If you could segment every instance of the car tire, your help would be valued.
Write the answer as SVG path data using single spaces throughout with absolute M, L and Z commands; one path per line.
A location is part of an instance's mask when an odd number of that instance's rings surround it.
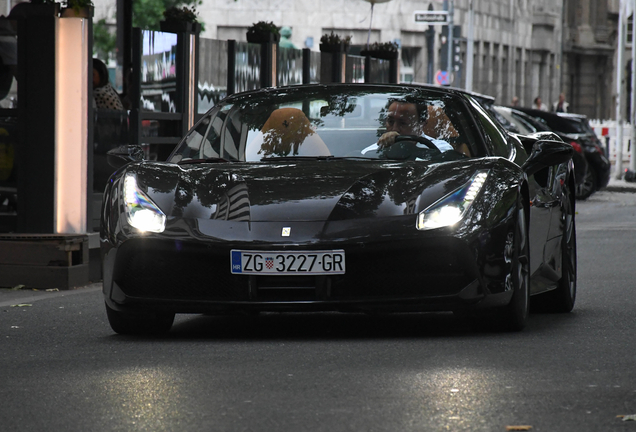
M 589 166 L 586 172 L 585 177 L 583 181 L 576 185 L 575 189 L 575 193 L 576 199 L 583 200 L 587 199 L 590 195 L 596 191 L 598 187 L 598 181 L 596 173 L 592 167 L 593 166 Z
M 561 254 L 562 276 L 558 283 L 557 288 L 532 298 L 532 309 L 540 312 L 567 313 L 573 309 L 576 300 L 577 280 L 577 261 L 576 238 L 576 230 L 574 206 L 570 197 L 569 193 L 565 193 L 563 207 L 563 238 L 561 246 Z
M 117 311 L 113 309 L 106 304 L 106 310 L 109 323 L 111 327 L 116 333 L 124 335 L 157 335 L 165 333 L 169 331 L 174 321 L 175 313 L 171 312 L 127 312 Z
M 510 269 L 506 279 L 507 288 L 513 290 L 512 298 L 508 305 L 498 311 L 496 318 L 504 330 L 511 331 L 521 331 L 526 326 L 529 314 L 529 248 L 527 215 L 521 197 L 518 202 L 517 211 L 517 218 L 514 232 L 509 234 L 509 239 L 506 243 L 504 258 L 510 261 Z

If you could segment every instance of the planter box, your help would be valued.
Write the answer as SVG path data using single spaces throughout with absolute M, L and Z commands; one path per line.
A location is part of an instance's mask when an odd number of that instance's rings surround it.
M 182 21 L 160 21 L 160 29 L 162 32 L 183 33 L 199 33 L 201 30 L 201 24 Z
M 398 52 L 382 51 L 372 51 L 362 50 L 361 53 L 362 56 L 368 56 L 379 59 L 389 60 L 393 60 L 398 58 L 399 54 Z
M 320 43 L 319 47 L 321 52 L 330 53 L 345 53 L 348 51 L 349 45 L 344 43 L 345 42 L 342 42 L 338 44 L 328 44 Z
M 60 17 L 67 18 L 74 18 L 72 17 L 81 18 L 86 18 L 86 19 L 94 17 L 94 7 L 86 6 L 76 10 L 73 8 L 65 8 L 60 12 Z
M 253 32 L 248 30 L 246 34 L 247 42 L 252 43 L 278 43 L 280 39 L 280 35 L 269 32 L 262 33 L 258 32 Z

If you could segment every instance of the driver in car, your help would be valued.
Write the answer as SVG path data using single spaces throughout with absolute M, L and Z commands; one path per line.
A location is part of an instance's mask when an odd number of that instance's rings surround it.
M 362 150 L 362 155 L 368 151 L 385 149 L 394 144 L 397 136 L 407 135 L 421 137 L 425 138 L 430 141 L 442 152 L 454 150 L 454 147 L 447 142 L 442 140 L 430 137 L 423 132 L 428 116 L 427 104 L 418 104 L 401 100 L 393 100 L 388 106 L 385 123 L 386 131 L 378 140 L 378 142 Z M 427 146 L 418 142 L 416 147 L 426 148 Z

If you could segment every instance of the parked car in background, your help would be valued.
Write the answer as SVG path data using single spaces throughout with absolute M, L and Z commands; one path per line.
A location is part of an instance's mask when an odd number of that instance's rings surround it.
M 546 123 L 548 127 L 562 136 L 565 141 L 570 140 L 579 144 L 582 148 L 590 169 L 588 169 L 582 186 L 577 188 L 577 199 L 585 199 L 598 190 L 608 185 L 610 176 L 611 164 L 604 152 L 602 144 L 589 124 L 587 117 L 579 114 L 559 113 L 546 112 L 539 110 L 521 107 L 515 107 L 515 108 L 533 117 L 542 119 Z
M 497 113 L 497 119 L 503 119 L 502 125 L 511 132 L 523 135 L 528 135 L 539 132 L 552 132 L 558 135 L 564 142 L 568 142 L 574 149 L 573 159 L 575 171 L 576 187 L 576 192 L 577 198 L 589 191 L 590 185 L 586 185 L 587 172 L 590 168 L 582 148 L 580 144 L 563 133 L 550 129 L 542 119 L 533 117 L 523 112 L 510 107 L 496 105 L 492 105 L 491 109 Z

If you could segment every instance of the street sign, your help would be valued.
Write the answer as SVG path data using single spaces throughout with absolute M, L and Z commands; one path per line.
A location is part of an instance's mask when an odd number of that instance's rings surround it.
M 448 20 L 448 11 L 414 11 L 414 19 L 415 23 L 423 23 L 431 25 L 443 25 L 447 24 Z
M 438 70 L 435 76 L 436 83 L 441 86 L 449 86 L 451 83 L 451 76 L 449 72 L 447 71 Z

